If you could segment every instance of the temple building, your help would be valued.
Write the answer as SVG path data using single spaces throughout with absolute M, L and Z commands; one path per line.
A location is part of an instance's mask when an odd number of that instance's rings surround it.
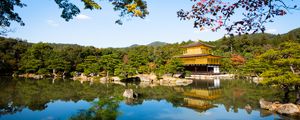
M 196 42 L 182 47 L 184 50 L 183 55 L 179 56 L 176 57 L 179 57 L 181 59 L 185 67 L 185 69 L 192 72 L 192 74 L 219 74 L 220 72 L 219 68 L 220 64 L 221 56 L 217 56 L 212 54 L 212 48 L 214 48 L 215 47 L 201 42 Z

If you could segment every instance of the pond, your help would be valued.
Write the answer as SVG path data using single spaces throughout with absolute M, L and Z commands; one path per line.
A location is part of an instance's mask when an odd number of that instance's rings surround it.
M 270 120 L 277 119 L 289 119 L 289 116 L 282 116 L 259 108 L 259 99 L 264 98 L 268 100 L 280 100 L 282 94 L 274 90 L 264 86 L 260 86 L 245 80 L 194 80 L 192 84 L 185 86 L 147 86 L 140 83 L 127 83 L 126 86 L 118 84 L 86 83 L 81 83 L 77 81 L 69 80 L 54 80 L 48 79 L 38 80 L 10 78 L 2 78 L 0 80 L 0 120 L 60 120 L 71 119 L 75 120 L 90 119 L 105 119 L 109 120 L 113 119 L 124 120 L 197 120 L 201 119 L 210 120 L 219 120 L 264 119 Z M 138 94 L 138 98 L 134 99 L 128 99 L 121 97 L 126 89 L 132 89 Z M 245 109 L 246 106 L 252 109 Z

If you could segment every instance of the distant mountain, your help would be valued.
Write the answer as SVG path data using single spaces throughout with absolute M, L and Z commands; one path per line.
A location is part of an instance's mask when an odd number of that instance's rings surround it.
M 295 41 L 300 42 L 300 28 L 296 28 L 298 29 L 294 29 L 285 34 L 287 37 L 287 39 L 291 40 L 292 39 L 297 40 Z
M 161 46 L 168 44 L 168 43 L 157 41 L 150 43 L 143 46 Z M 141 46 L 143 45 L 136 44 L 132 44 L 134 45 L 129 46 L 129 48 L 132 47 Z
M 130 46 L 128 47 L 133 47 L 140 46 L 138 44 L 134 44 Z
M 295 28 L 297 29 L 294 29 L 288 32 L 287 34 L 295 34 L 300 35 L 300 28 Z
M 150 43 L 145 46 L 162 46 L 168 44 L 168 43 L 157 41 Z

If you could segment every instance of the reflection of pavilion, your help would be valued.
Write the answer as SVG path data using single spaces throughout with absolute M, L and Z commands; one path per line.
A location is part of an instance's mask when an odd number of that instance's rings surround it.
M 199 112 L 202 112 L 214 107 L 215 107 L 214 105 L 209 102 L 210 101 L 205 100 L 190 98 L 184 98 L 184 106 L 190 108 L 191 108 Z
M 185 91 L 184 94 L 186 96 L 196 98 L 204 99 L 208 100 L 212 100 L 220 97 L 221 91 L 220 89 L 193 89 L 189 91 Z
M 201 112 L 209 109 L 214 107 L 215 106 L 211 103 L 211 99 L 212 100 L 219 98 L 221 94 L 220 84 L 220 80 L 218 79 L 213 80 L 203 81 L 204 80 L 199 81 L 195 80 L 193 84 L 193 85 L 189 86 L 191 87 L 191 89 L 185 90 L 183 93 L 184 96 L 186 96 L 186 98 L 184 98 L 184 106 L 194 109 L 197 111 Z
M 219 78 L 215 78 L 212 80 L 194 80 L 192 84 L 188 85 L 190 87 L 196 89 L 200 88 L 201 89 L 211 89 L 220 88 L 220 80 Z
M 219 97 L 220 97 L 221 91 L 219 88 L 220 88 L 220 79 L 215 79 L 213 80 L 195 80 L 191 86 L 190 85 L 191 89 L 184 92 L 184 95 L 195 98 L 207 99 L 210 100 L 215 99 Z

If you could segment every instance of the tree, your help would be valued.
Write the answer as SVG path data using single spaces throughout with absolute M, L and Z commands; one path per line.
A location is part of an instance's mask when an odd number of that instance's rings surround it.
M 176 13 L 181 20 L 194 20 L 194 27 L 203 30 L 207 28 L 213 30 L 211 31 L 216 31 L 225 26 L 227 31 L 231 34 L 235 33 L 239 34 L 248 33 L 250 32 L 255 33 L 259 31 L 263 32 L 266 30 L 265 25 L 266 23 L 273 22 L 273 18 L 277 16 L 281 16 L 286 15 L 289 10 L 294 9 L 299 9 L 296 3 L 292 0 L 289 2 L 285 0 L 236 0 L 228 2 L 224 0 L 190 0 L 195 3 L 190 11 L 185 11 L 182 9 Z M 245 17 L 232 22 L 228 24 L 229 20 L 230 22 L 234 16 L 238 11 L 246 11 L 241 14 Z
M 172 76 L 177 73 L 179 72 L 183 72 L 184 70 L 183 64 L 181 60 L 177 58 L 173 58 L 169 60 L 166 65 L 165 64 L 166 70 L 167 72 L 172 74 Z
M 129 17 L 134 17 L 145 18 L 149 13 L 147 9 L 147 4 L 145 1 L 141 0 L 109 0 L 109 2 L 113 5 L 113 9 L 116 11 L 120 11 L 120 17 L 121 18 L 116 21 L 117 24 L 122 24 L 122 18 Z M 10 28 L 11 22 L 16 22 L 23 26 L 25 25 L 18 13 L 15 11 L 15 7 L 19 7 L 22 8 L 28 6 L 20 1 L 22 0 L 1 0 L 0 3 L 0 26 L 1 28 L 0 35 L 4 35 L 5 33 L 10 31 L 10 30 L 6 28 Z M 62 9 L 61 17 L 67 21 L 71 20 L 75 16 L 79 14 L 80 13 L 80 9 L 74 3 L 74 1 L 66 0 L 54 0 L 60 9 Z M 100 10 L 101 8 L 100 4 L 92 0 L 81 0 L 82 3 L 84 3 L 84 9 L 95 10 L 93 9 Z
M 10 26 L 12 20 L 13 21 L 14 21 L 18 23 L 22 26 L 26 25 L 25 24 L 22 20 L 20 16 L 14 11 L 14 7 L 16 6 L 18 7 L 22 7 L 20 8 L 27 6 L 24 4 L 20 2 L 22 1 L 18 0 L 1 0 L 0 3 L 0 10 L 1 8 L 0 17 L 0 26 L 1 28 L 0 35 L 2 35 L 9 31 L 9 30 L 6 28 Z
M 120 76 L 121 78 L 125 78 L 125 79 L 131 76 L 136 74 L 136 69 L 129 65 L 124 63 L 120 63 L 120 64 L 116 66 L 116 68 L 114 72 L 114 75 Z
M 269 68 L 260 75 L 265 79 L 262 82 L 262 84 L 275 85 L 277 85 L 284 89 L 286 101 L 284 102 L 289 102 L 288 96 L 290 89 L 294 88 L 296 90 L 297 94 L 297 102 L 300 102 L 300 93 L 299 89 L 300 83 L 300 77 L 299 73 L 300 67 L 300 44 L 298 43 L 286 42 L 282 44 L 281 44 L 279 48 L 277 49 L 271 49 L 266 52 L 260 56 L 259 56 L 261 61 L 263 61 L 267 64 L 269 64 Z
M 197 2 L 192 6 L 192 10 L 188 11 L 180 10 L 177 12 L 177 16 L 183 20 L 187 20 L 194 19 L 194 27 L 202 30 L 206 28 L 216 31 L 225 26 L 228 33 L 236 33 L 240 34 L 250 32 L 255 33 L 259 31 L 266 31 L 265 24 L 269 22 L 273 22 L 273 18 L 277 16 L 282 16 L 286 14 L 291 9 L 299 9 L 293 1 L 289 2 L 282 0 L 236 0 L 233 2 L 225 2 L 222 0 L 190 0 L 193 2 Z M 133 17 L 145 18 L 149 13 L 147 9 L 147 5 L 146 1 L 142 0 L 108 0 L 113 6 L 114 11 L 120 11 L 120 18 L 115 23 L 122 25 L 122 18 Z M 25 25 L 18 13 L 14 11 L 16 7 L 26 7 L 26 4 L 22 3 L 21 0 L 1 0 L 0 9 L 2 10 L 0 13 L 0 24 L 1 28 L 0 35 L 3 35 L 10 30 L 9 29 L 11 22 L 16 22 L 23 26 Z M 54 0 L 60 9 L 62 9 L 61 17 L 68 21 L 80 13 L 80 9 L 72 2 L 68 0 Z M 93 0 L 81 0 L 82 3 L 84 3 L 84 9 L 94 10 L 94 9 L 98 10 L 102 9 L 101 5 Z M 244 18 L 232 22 L 232 24 L 227 24 L 231 19 L 236 12 L 242 10 L 246 11 L 243 14 Z
M 0 37 L 0 75 L 7 75 L 11 74 L 15 71 L 18 70 L 19 65 L 17 64 L 19 63 L 21 58 L 21 54 L 25 53 L 28 48 L 29 44 L 29 43 L 26 42 L 21 40 L 17 39 L 6 38 Z
M 29 73 L 33 73 L 37 72 L 41 74 L 43 74 L 48 73 L 46 61 L 49 60 L 51 54 L 53 54 L 53 47 L 46 43 L 37 43 L 39 44 L 35 44 L 24 53 L 22 58 L 21 59 L 20 63 L 20 68 L 19 68 L 22 72 Z
M 233 65 L 236 66 L 243 65 L 245 62 L 246 61 L 244 57 L 240 55 L 236 54 L 232 54 L 230 59 L 231 59 Z
M 85 72 L 83 73 L 87 75 L 88 75 L 92 73 L 94 74 L 98 74 L 100 72 L 100 68 L 101 68 L 99 61 L 98 63 L 99 59 L 95 56 L 87 56 L 84 60 L 84 62 L 77 65 L 77 70 Z
M 149 52 L 152 52 L 148 50 L 148 47 L 144 46 L 136 46 L 138 47 L 133 47 L 132 49 L 128 51 L 128 64 L 135 69 L 136 72 L 138 72 L 141 66 L 142 66 L 146 65 L 149 60 L 148 56 L 149 58 L 149 55 L 150 57 Z
M 269 64 L 267 64 L 262 61 L 259 60 L 255 58 L 253 59 L 252 59 L 246 62 L 245 66 L 242 68 L 243 72 L 249 73 L 252 77 L 254 74 L 256 77 L 260 77 L 258 76 L 265 71 L 270 67 Z
M 114 72 L 117 67 L 117 64 L 118 66 L 121 62 L 121 59 L 119 58 L 118 57 L 116 54 L 111 54 L 107 55 L 101 56 L 99 62 L 101 66 L 101 68 L 105 70 L 107 74 L 107 78 L 109 74 L 114 74 Z
M 56 74 L 56 72 L 63 72 L 62 74 L 64 75 L 65 73 L 70 71 L 71 69 L 71 67 L 70 62 L 69 62 L 64 59 L 65 57 L 61 52 L 55 51 L 54 52 L 54 53 L 50 55 L 49 59 L 47 59 L 46 63 L 47 69 L 52 70 L 52 72 L 55 76 Z

